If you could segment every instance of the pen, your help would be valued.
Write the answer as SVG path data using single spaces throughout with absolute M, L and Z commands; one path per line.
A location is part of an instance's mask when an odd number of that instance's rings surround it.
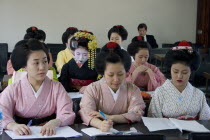
M 109 120 L 108 119 L 105 115 L 100 109 L 99 112 L 105 120 Z
M 31 126 L 32 122 L 32 120 L 30 120 L 27 125 L 28 127 Z

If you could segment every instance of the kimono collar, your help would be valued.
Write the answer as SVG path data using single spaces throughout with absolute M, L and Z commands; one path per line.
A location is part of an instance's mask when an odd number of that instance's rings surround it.
M 188 82 L 184 90 L 181 92 L 173 85 L 172 80 L 167 79 L 163 85 L 163 87 L 165 87 L 167 91 L 167 88 L 172 88 L 173 90 L 174 91 L 179 93 L 183 93 L 187 92 L 188 93 L 192 92 L 193 88 L 193 86 Z

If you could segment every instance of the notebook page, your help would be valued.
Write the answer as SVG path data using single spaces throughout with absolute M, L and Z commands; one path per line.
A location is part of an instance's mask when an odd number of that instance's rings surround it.
M 32 132 L 32 134 L 30 135 L 23 135 L 21 136 L 17 135 L 12 131 L 6 130 L 5 132 L 13 139 L 27 139 L 42 138 L 48 138 L 63 137 L 77 137 L 82 136 L 82 134 L 67 126 L 63 127 L 60 127 L 56 128 L 56 135 L 50 136 L 41 136 L 40 131 L 42 127 L 40 126 L 31 126 L 30 128 Z
M 193 121 L 189 120 L 179 120 L 171 118 L 169 119 L 175 124 L 176 124 L 183 130 L 195 132 L 210 132 L 210 130 L 209 130 L 203 126 L 203 125 L 194 120 Z
M 81 130 L 81 131 L 90 136 L 103 135 L 110 134 L 114 132 L 118 132 L 119 131 L 113 128 L 111 128 L 109 132 L 103 132 L 100 130 L 96 128 L 92 127 L 90 128 L 86 128 Z
M 177 127 L 172 123 L 171 122 L 169 119 L 165 118 L 156 118 L 142 117 L 142 119 L 144 123 L 144 125 L 148 128 L 150 132 L 155 131 L 163 130 L 172 129 L 177 129 Z

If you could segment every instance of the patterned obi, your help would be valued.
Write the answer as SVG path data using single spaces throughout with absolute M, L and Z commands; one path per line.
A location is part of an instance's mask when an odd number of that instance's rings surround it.
M 70 85 L 75 86 L 86 86 L 90 84 L 96 80 L 86 80 L 72 79 L 71 77 L 70 81 Z

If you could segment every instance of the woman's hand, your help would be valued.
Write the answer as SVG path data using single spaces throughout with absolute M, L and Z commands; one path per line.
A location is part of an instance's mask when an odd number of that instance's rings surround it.
M 93 111 L 88 114 L 92 117 L 103 119 L 104 119 L 99 112 L 95 111 Z
M 14 123 L 9 125 L 11 125 L 12 132 L 13 131 L 15 134 L 20 135 L 28 135 L 32 134 L 30 128 L 24 124 L 20 124 Z
M 113 127 L 113 121 L 111 120 L 105 120 L 101 121 L 99 129 L 103 132 L 108 132 L 110 129 L 111 128 Z
M 136 68 L 136 69 L 139 73 L 146 72 L 148 69 L 149 68 L 143 65 L 141 65 Z
M 57 119 L 53 119 L 55 120 L 52 120 L 46 123 L 42 128 L 40 132 L 43 137 L 45 135 L 48 136 L 56 135 L 56 127 L 59 126 L 60 126 L 61 122 L 61 121 Z

